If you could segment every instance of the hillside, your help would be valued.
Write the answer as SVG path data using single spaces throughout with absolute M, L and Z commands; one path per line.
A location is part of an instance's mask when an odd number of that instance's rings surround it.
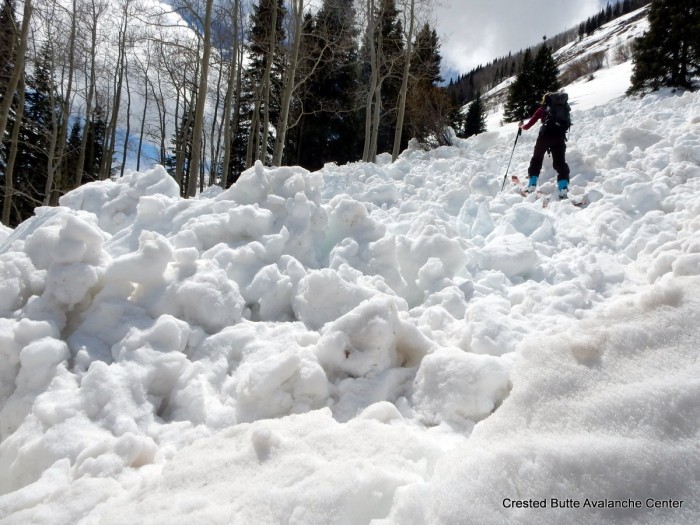
M 599 83 L 593 88 L 586 87 L 587 82 L 599 75 L 611 77 L 611 70 L 617 66 L 624 71 L 619 74 L 627 79 L 631 73 L 631 52 L 630 47 L 635 38 L 640 37 L 648 28 L 648 21 L 645 14 L 648 10 L 648 5 L 605 24 L 590 35 L 563 46 L 554 53 L 554 57 L 561 74 L 561 78 L 566 86 L 565 90 L 570 94 L 572 107 L 579 103 L 579 109 L 591 106 L 583 100 L 588 98 L 595 92 L 594 106 L 623 95 L 630 84 L 625 80 L 603 86 Z M 502 124 L 503 108 L 508 95 L 508 88 L 516 77 L 510 77 L 483 95 L 483 99 L 487 112 L 487 130 L 493 130 Z M 578 94 L 586 94 L 582 99 Z
M 576 50 L 585 50 L 590 48 L 591 52 L 585 54 L 596 55 L 601 49 L 595 50 L 597 40 L 607 49 L 614 47 L 625 56 L 614 56 L 615 62 L 622 62 L 629 59 L 631 40 L 625 38 L 626 42 L 619 38 L 611 39 L 610 28 L 616 28 L 622 34 L 627 26 L 639 19 L 646 19 L 649 0 L 625 0 L 609 3 L 595 15 L 580 23 L 578 28 L 572 28 L 561 32 L 551 37 L 543 37 L 543 41 L 528 48 L 530 52 L 536 53 L 542 43 L 558 54 L 557 64 L 563 67 L 562 85 L 566 85 L 585 75 L 587 68 L 591 73 L 604 65 L 597 56 L 591 63 L 587 60 L 578 64 L 572 68 L 569 59 L 576 54 Z M 483 94 L 493 90 L 505 81 L 510 84 L 508 77 L 513 77 L 522 66 L 525 50 L 516 52 L 512 51 L 506 56 L 494 59 L 486 65 L 481 65 L 456 79 L 451 79 L 447 88 L 447 93 L 456 105 L 464 105 L 472 101 L 478 93 Z M 571 56 L 561 55 L 565 48 L 572 51 Z
M 699 518 L 700 363 L 696 357 L 700 336 L 700 94 L 663 91 L 641 98 L 623 98 L 631 66 L 622 62 L 566 88 L 572 95 L 574 128 L 567 153 L 574 195 L 586 194 L 593 203 L 581 210 L 554 198 L 549 206 L 500 187 L 517 128 L 511 124 L 430 152 L 410 147 L 393 163 L 384 155 L 377 164 L 328 165 L 314 174 L 296 167 L 249 169 L 232 188 L 186 200 L 162 167 L 84 186 L 62 197 L 60 208 L 44 208 L 15 230 L 0 229 L 0 518 L 0 524 L 147 523 L 402 523 L 697 523 Z M 513 155 L 512 173 L 524 174 L 537 132 L 522 135 Z M 542 191 L 554 192 L 552 161 L 545 160 Z

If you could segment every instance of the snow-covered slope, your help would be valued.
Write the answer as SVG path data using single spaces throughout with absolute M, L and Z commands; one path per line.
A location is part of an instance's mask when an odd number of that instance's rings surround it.
M 609 64 L 614 62 L 614 55 L 619 48 L 628 46 L 634 39 L 639 37 L 648 30 L 649 24 L 647 16 L 649 5 L 617 18 L 605 24 L 592 33 L 557 50 L 555 54 L 555 58 L 561 69 L 565 69 L 575 62 L 594 54 L 605 53 Z
M 587 194 L 593 202 L 583 211 L 554 198 L 547 209 L 500 186 L 516 132 L 512 125 L 431 152 L 409 149 L 395 162 L 328 167 L 314 174 L 298 168 L 253 168 L 230 190 L 184 201 L 162 168 L 85 186 L 63 197 L 60 208 L 44 208 L 14 231 L 0 231 L 0 521 L 4 524 L 45 523 L 525 523 L 696 523 L 700 518 L 699 380 L 700 304 L 700 95 L 663 92 L 574 110 L 575 123 L 567 152 L 574 194 Z M 530 131 L 517 142 L 511 172 L 524 174 L 537 132 Z M 624 85 L 625 68 L 616 68 L 585 84 L 592 94 L 609 74 Z M 545 194 L 555 189 L 548 160 L 541 178 Z M 546 501 L 547 509 L 521 507 L 528 500 Z
M 624 96 L 629 84 L 628 80 L 631 73 L 630 48 L 633 41 L 647 31 L 649 24 L 646 15 L 648 5 L 605 24 L 594 32 L 555 51 L 554 56 L 560 72 L 567 76 L 567 70 L 576 69 L 580 77 L 563 89 L 569 94 L 571 107 L 582 110 L 607 103 L 615 98 Z M 516 77 L 510 77 L 483 95 L 487 109 L 486 122 L 488 130 L 495 130 L 502 126 L 504 104 L 508 95 L 508 88 Z M 595 66 L 585 65 L 590 60 Z M 592 79 L 598 80 L 591 84 Z M 463 110 L 467 110 L 468 104 Z

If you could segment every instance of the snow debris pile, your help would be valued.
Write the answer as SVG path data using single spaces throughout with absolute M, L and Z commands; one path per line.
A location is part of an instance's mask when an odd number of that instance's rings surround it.
M 700 467 L 697 449 L 684 440 L 698 439 L 698 361 L 691 355 L 698 342 L 696 293 L 700 264 L 700 96 L 662 93 L 577 111 L 568 153 L 574 196 L 586 193 L 593 202 L 583 211 L 554 198 L 547 209 L 499 186 L 514 131 L 512 126 L 429 152 L 409 148 L 396 162 L 326 167 L 319 172 L 254 165 L 231 189 L 184 201 L 163 168 L 87 185 L 63 197 L 59 208 L 39 208 L 35 217 L 14 230 L 0 229 L 0 517 L 15 523 L 53 518 L 52 523 L 136 521 L 149 513 L 160 522 L 213 521 L 321 523 L 387 521 L 420 523 L 537 521 L 533 513 L 504 514 L 503 498 L 573 496 L 644 498 L 652 485 L 659 489 L 648 497 L 687 496 L 699 487 L 679 482 L 685 470 Z M 524 134 L 513 161 L 514 172 L 523 174 L 536 136 Z M 549 165 L 542 176 L 544 193 L 554 193 L 553 173 Z M 684 509 L 700 516 L 700 501 L 689 501 Z

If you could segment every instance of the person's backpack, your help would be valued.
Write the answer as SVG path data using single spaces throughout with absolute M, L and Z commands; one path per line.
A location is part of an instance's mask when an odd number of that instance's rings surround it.
M 563 92 L 558 93 L 550 93 L 546 95 L 545 100 L 547 115 L 544 122 L 545 127 L 550 131 L 556 131 L 563 134 L 567 132 L 571 126 L 570 107 L 568 103 L 568 94 Z

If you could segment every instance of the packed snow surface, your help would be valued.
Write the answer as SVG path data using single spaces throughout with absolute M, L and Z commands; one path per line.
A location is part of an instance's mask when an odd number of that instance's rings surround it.
M 571 89 L 574 112 L 567 157 L 572 171 L 572 198 L 585 195 L 592 203 L 583 210 L 553 196 L 549 206 L 501 185 L 516 131 L 512 125 L 428 153 L 411 147 L 394 163 L 381 156 L 377 164 L 329 165 L 314 174 L 299 168 L 253 166 L 232 188 L 184 201 L 163 168 L 87 185 L 62 197 L 60 208 L 43 208 L 14 231 L 0 228 L 0 520 L 4 524 L 47 523 L 291 523 L 700 523 L 700 235 L 700 94 L 667 92 L 590 103 L 595 81 Z M 522 134 L 510 170 L 524 178 L 536 133 Z M 553 195 L 555 174 L 546 160 L 540 188 Z

